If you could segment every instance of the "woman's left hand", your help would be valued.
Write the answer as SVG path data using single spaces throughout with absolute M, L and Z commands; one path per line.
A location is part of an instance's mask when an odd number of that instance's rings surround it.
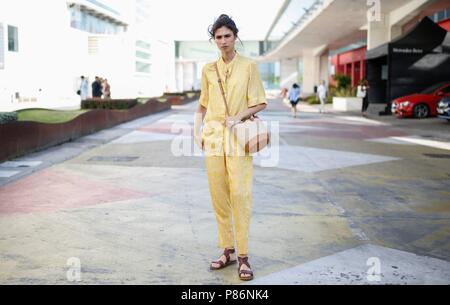
M 243 119 L 239 116 L 232 116 L 234 117 L 230 117 L 226 118 L 225 123 L 226 127 L 231 128 L 235 125 L 241 122 L 242 120 Z

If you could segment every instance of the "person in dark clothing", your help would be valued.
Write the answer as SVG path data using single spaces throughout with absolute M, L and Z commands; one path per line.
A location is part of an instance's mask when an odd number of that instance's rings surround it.
M 300 100 L 301 90 L 299 85 L 295 83 L 289 91 L 289 100 L 291 104 L 292 108 L 292 114 L 294 118 L 296 118 L 297 112 L 297 104 L 298 104 Z
M 93 98 L 101 98 L 102 96 L 102 86 L 100 78 L 97 76 L 96 75 L 95 80 L 92 84 L 92 92 Z

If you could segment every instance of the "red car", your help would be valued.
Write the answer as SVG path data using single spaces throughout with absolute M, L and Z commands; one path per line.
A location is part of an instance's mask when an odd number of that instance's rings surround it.
M 450 97 L 450 82 L 445 82 L 430 87 L 424 90 L 420 93 L 414 94 L 408 96 L 402 97 L 395 99 L 392 103 L 392 113 L 399 117 L 412 117 L 421 119 L 426 118 L 432 116 L 437 116 L 437 106 L 440 100 L 444 97 Z

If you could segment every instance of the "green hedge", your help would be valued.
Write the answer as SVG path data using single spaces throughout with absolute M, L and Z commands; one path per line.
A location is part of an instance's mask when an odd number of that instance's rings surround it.
M 352 80 L 350 76 L 342 74 L 338 74 L 334 76 L 335 81 L 336 79 L 337 84 L 337 88 L 338 90 L 351 87 L 351 84 Z
M 138 104 L 137 99 L 129 100 L 103 100 L 89 99 L 87 100 L 83 100 L 81 104 L 81 109 L 129 109 Z
M 184 92 L 167 92 L 162 95 L 164 96 L 186 96 L 186 93 Z
M 201 91 L 199 90 L 188 90 L 190 91 L 178 92 L 166 92 L 162 95 L 165 96 L 185 96 L 189 97 L 190 96 L 194 96 L 198 94 L 200 94 Z
M 357 92 L 357 88 L 353 87 L 354 88 L 349 87 L 347 88 L 343 88 L 336 90 L 335 96 L 338 97 L 356 97 Z
M 0 124 L 5 124 L 9 122 L 13 122 L 18 120 L 18 114 L 15 112 L 0 112 Z

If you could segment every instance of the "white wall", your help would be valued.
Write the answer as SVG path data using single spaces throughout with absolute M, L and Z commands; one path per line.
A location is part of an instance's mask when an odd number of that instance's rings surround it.
M 151 74 L 144 77 L 135 72 L 135 44 L 136 36 L 131 30 L 121 35 L 105 36 L 92 34 L 71 28 L 69 11 L 65 0 L 44 0 L 40 1 L 18 0 L 1 0 L 0 5 L 0 23 L 3 23 L 5 34 L 5 68 L 0 70 L 0 111 L 9 111 L 25 108 L 79 108 L 80 98 L 76 93 L 80 75 L 84 75 L 89 78 L 89 88 L 96 75 L 108 78 L 111 88 L 113 98 L 131 98 L 141 96 L 159 96 L 166 90 L 175 91 L 175 58 L 173 41 L 168 41 L 151 34 L 152 54 L 152 63 Z M 7 24 L 19 27 L 19 53 L 7 51 Z M 90 36 L 98 39 L 98 53 L 89 55 L 88 41 Z M 24 98 L 33 98 L 34 102 L 20 102 L 10 98 L 17 92 Z M 130 0 L 127 4 L 133 7 Z
M 159 39 L 154 41 L 152 45 L 154 46 L 152 53 L 152 84 L 151 88 L 152 92 L 152 96 L 156 96 L 168 91 L 171 92 L 177 91 L 175 79 L 175 46 L 174 41 L 160 40 Z
M 1 1 L 0 8 L 2 13 L 0 21 L 4 23 L 5 33 L 7 35 L 7 25 L 18 26 L 19 52 L 10 52 L 5 50 L 5 69 L 0 71 L 1 84 L 8 99 L 5 101 L 4 95 L 0 101 L 0 110 L 7 108 L 37 107 L 53 105 L 66 105 L 73 104 L 77 97 L 73 89 L 73 74 L 76 69 L 79 58 L 77 45 L 81 47 L 83 41 L 75 34 L 69 31 L 69 17 L 64 1 L 43 1 L 45 2 L 19 0 L 15 1 Z M 28 103 L 11 102 L 11 96 L 17 91 L 23 98 L 35 98 L 38 102 Z M 35 12 L 45 12 L 45 16 L 52 16 L 52 18 L 43 18 L 42 14 Z

